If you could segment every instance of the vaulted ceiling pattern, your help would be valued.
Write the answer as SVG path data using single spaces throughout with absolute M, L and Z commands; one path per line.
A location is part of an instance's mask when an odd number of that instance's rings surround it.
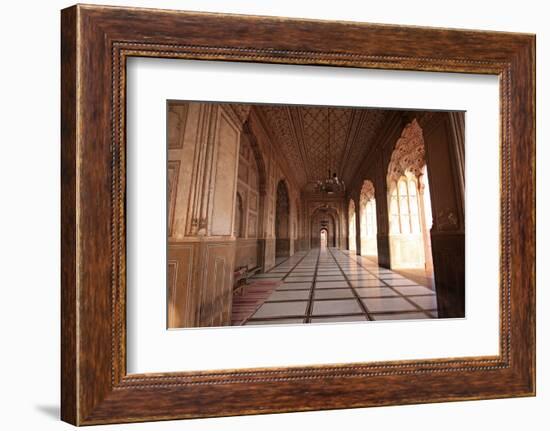
M 269 132 L 283 153 L 301 186 L 326 178 L 328 171 L 336 172 L 346 183 L 350 183 L 353 175 L 370 148 L 377 132 L 386 117 L 388 111 L 381 110 L 326 107 L 265 105 L 255 107 L 269 130 Z

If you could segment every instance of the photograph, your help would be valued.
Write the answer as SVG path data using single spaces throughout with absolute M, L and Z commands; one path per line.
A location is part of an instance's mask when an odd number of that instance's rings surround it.
M 359 107 L 239 103 L 167 100 L 166 125 L 167 329 L 259 325 L 286 325 L 450 318 L 465 318 L 465 117 L 468 112 L 460 111 Z

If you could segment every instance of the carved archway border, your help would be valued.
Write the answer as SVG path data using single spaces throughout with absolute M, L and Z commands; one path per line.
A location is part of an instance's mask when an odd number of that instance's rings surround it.
M 416 118 L 404 127 L 400 137 L 397 141 L 393 150 L 388 168 L 387 179 L 389 185 L 397 181 L 409 171 L 419 179 L 422 174 L 422 169 L 426 163 L 425 158 L 425 149 L 422 129 Z
M 369 201 L 375 198 L 375 188 L 373 180 L 365 179 L 362 186 L 360 193 L 360 197 L 359 202 L 360 208 L 363 208 L 366 204 Z

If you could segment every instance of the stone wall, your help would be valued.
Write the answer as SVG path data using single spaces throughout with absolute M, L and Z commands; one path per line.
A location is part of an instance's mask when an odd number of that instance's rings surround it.
M 293 203 L 299 200 L 299 189 L 282 155 L 250 105 L 197 103 L 191 102 L 170 102 L 168 109 L 167 217 L 168 253 L 168 327 L 218 326 L 230 324 L 234 269 L 243 266 L 251 267 L 260 266 L 264 271 L 275 265 L 276 244 L 275 221 L 277 184 L 284 180 L 288 195 L 288 227 L 283 240 L 289 256 L 295 252 L 300 222 L 297 218 L 298 210 Z

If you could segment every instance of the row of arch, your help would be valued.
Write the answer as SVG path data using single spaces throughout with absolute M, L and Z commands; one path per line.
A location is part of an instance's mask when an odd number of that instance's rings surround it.
M 275 258 L 287 256 L 296 251 L 324 245 L 331 247 L 348 248 L 358 254 L 377 259 L 380 266 L 395 268 L 426 268 L 437 278 L 438 290 L 446 315 L 463 315 L 464 301 L 453 292 L 463 290 L 464 282 L 464 258 L 463 183 L 463 136 L 455 132 L 454 122 L 461 121 L 452 117 L 448 118 L 440 117 L 429 124 L 427 137 L 429 155 L 425 156 L 423 131 L 415 119 L 404 127 L 393 149 L 383 146 L 375 163 L 369 165 L 359 183 L 345 199 L 339 196 L 333 196 L 325 202 L 318 202 L 318 196 L 309 196 L 307 190 L 297 197 L 298 191 L 279 176 L 276 183 L 268 182 L 262 153 L 254 136 L 246 123 L 243 136 L 247 137 L 257 160 L 259 201 L 257 215 L 257 238 L 258 265 L 269 270 L 275 263 Z M 245 195 L 236 197 L 235 235 L 238 239 L 242 234 L 242 208 L 251 202 Z M 247 235 L 243 241 L 236 241 L 251 250 L 248 220 L 245 216 Z M 430 185 L 428 171 L 437 181 Z M 453 182 L 453 171 L 459 176 L 458 182 Z M 436 225 L 432 231 L 432 212 Z M 449 258 L 457 264 L 448 266 Z
M 299 206 L 296 202 L 294 219 L 291 223 L 291 213 L 289 192 L 284 180 L 279 180 L 276 191 L 275 214 L 274 228 L 276 241 L 275 248 L 275 257 L 285 257 L 290 255 L 290 239 L 296 240 L 298 235 L 297 220 L 299 220 Z M 243 198 L 237 190 L 235 197 L 234 227 L 233 234 L 236 238 L 241 238 L 245 237 L 245 231 L 244 227 L 245 213 L 243 206 Z M 263 195 L 259 197 L 263 200 Z
M 393 151 L 386 178 L 387 196 L 387 216 L 389 232 L 390 264 L 393 268 L 409 268 L 422 267 L 428 270 L 433 268 L 431 249 L 430 231 L 432 224 L 431 203 L 423 137 L 421 127 L 414 119 L 404 130 Z M 378 225 L 375 186 L 372 180 L 367 179 L 363 182 L 360 194 L 358 212 L 354 201 L 351 197 L 348 204 L 348 247 L 350 251 L 376 259 L 378 255 L 378 241 L 377 237 Z M 357 241 L 358 236 L 360 240 L 360 250 L 358 250 Z M 358 224 L 356 218 L 358 214 L 360 219 Z M 360 231 L 357 236 L 357 226 Z
M 350 199 L 348 207 L 349 225 L 349 249 L 353 251 L 359 251 L 361 255 L 377 256 L 377 227 L 376 204 L 374 184 L 369 180 L 365 180 L 361 190 L 359 203 L 360 233 L 360 250 L 357 250 L 356 231 L 356 209 L 354 199 Z
M 241 137 L 238 172 L 238 186 L 234 194 L 233 235 L 237 240 L 237 254 L 236 265 L 259 266 L 269 268 L 273 266 L 276 258 L 287 257 L 297 250 L 298 229 L 300 217 L 300 209 L 298 200 L 292 201 L 291 185 L 283 178 L 279 177 L 274 188 L 267 175 L 266 164 L 263 152 L 248 119 L 243 126 Z M 275 196 L 272 202 L 272 192 Z
M 390 266 L 395 267 L 423 267 L 428 268 L 432 266 L 430 232 L 432 220 L 429 187 L 422 130 L 417 121 L 413 120 L 404 129 L 394 148 L 387 170 L 385 189 L 387 190 L 387 204 L 377 208 L 375 183 L 371 178 L 363 181 L 358 201 L 348 200 L 347 235 L 349 250 L 358 254 L 377 258 L 378 252 L 379 211 L 387 211 L 387 217 L 390 254 Z M 276 191 L 274 219 L 275 257 L 289 256 L 293 251 L 292 242 L 296 246 L 298 234 L 298 224 L 300 220 L 300 208 L 297 202 L 292 213 L 289 190 L 283 179 L 277 183 Z M 320 206 L 311 213 L 310 226 L 311 245 L 320 244 L 321 231 L 325 232 L 327 246 L 340 246 L 340 224 L 339 210 Z M 266 183 L 265 168 L 257 143 L 246 123 L 244 131 L 256 159 L 259 199 L 257 234 L 264 230 L 263 208 L 265 204 Z M 243 197 L 237 192 L 236 197 L 234 228 L 234 236 L 238 238 L 245 236 L 244 227 Z

